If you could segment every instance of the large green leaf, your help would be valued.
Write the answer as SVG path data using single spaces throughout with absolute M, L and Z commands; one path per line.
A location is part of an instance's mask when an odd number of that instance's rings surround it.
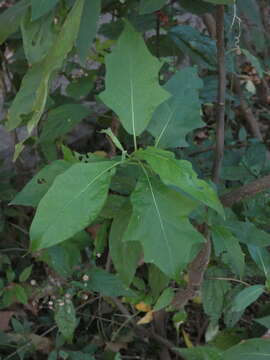
M 134 191 L 131 196 L 133 210 L 131 218 L 124 236 L 124 241 L 139 241 L 142 245 L 144 252 L 144 258 L 145 262 L 153 263 L 158 267 L 167 275 L 174 278 L 178 276 L 180 271 L 191 261 L 196 254 L 199 248 L 199 244 L 205 241 L 203 237 L 190 223 L 187 216 L 196 206 L 196 202 L 190 199 L 167 187 L 154 178 L 146 178 L 142 177 L 139 181 Z
M 57 177 L 49 190 L 40 202 L 30 229 L 31 249 L 36 250 L 49 247 L 61 242 L 69 238 L 78 232 L 83 229 L 93 221 L 99 213 L 106 199 L 113 170 L 117 163 L 113 161 L 103 161 L 95 163 L 78 163 L 73 165 L 65 172 Z
M 167 91 L 171 93 L 172 97 L 158 107 L 154 113 L 152 120 L 149 125 L 148 130 L 155 138 L 157 146 L 164 148 L 171 148 L 188 146 L 185 138 L 188 133 L 197 128 L 205 126 L 201 119 L 201 104 L 199 98 L 198 90 L 202 88 L 203 84 L 197 73 L 197 68 L 188 67 L 180 71 L 179 71 L 168 81 L 164 87 Z
M 264 290 L 264 286 L 262 285 L 253 285 L 247 288 L 246 288 L 238 293 L 234 299 L 232 303 L 232 310 L 237 312 L 245 309 L 251 304 L 254 302 L 263 294 Z
M 166 0 L 140 0 L 139 13 L 142 14 L 146 14 L 151 13 L 158 10 L 164 6 L 166 2 Z
M 10 7 L 0 15 L 0 45 L 12 34 L 18 30 L 21 20 L 26 12 L 27 9 L 29 5 L 29 0 L 21 0 L 14 5 Z
M 140 149 L 135 153 L 135 157 L 147 161 L 152 168 L 160 177 L 163 182 L 167 185 L 176 186 L 197 200 L 214 209 L 218 212 L 223 215 L 223 209 L 215 191 L 211 186 L 204 181 L 197 178 L 197 175 L 192 168 L 192 164 L 185 160 L 178 160 L 174 158 L 174 154 L 170 152 L 152 147 L 149 147 L 145 150 Z
M 63 62 L 72 48 L 78 33 L 84 0 L 77 0 L 67 17 L 63 25 L 59 34 L 45 59 L 40 63 L 34 64 L 32 68 L 30 68 L 23 79 L 20 89 L 13 102 L 8 114 L 8 120 L 7 127 L 9 131 L 17 127 L 23 121 L 23 116 L 30 114 L 32 115 L 28 123 L 29 134 L 37 124 L 44 110 L 46 104 L 49 87 L 49 82 L 53 72 L 61 68 Z
M 223 360 L 266 360 L 270 359 L 270 341 L 263 339 L 251 339 L 242 342 L 239 344 L 231 348 L 223 353 Z
M 79 122 L 90 114 L 90 110 L 84 106 L 80 104 L 63 104 L 53 109 L 48 112 L 48 116 L 45 123 L 40 136 L 40 142 L 52 142 L 59 137 L 62 136 L 68 132 Z
M 212 233 L 215 250 L 217 256 L 222 255 L 223 257 L 223 261 L 231 267 L 234 273 L 235 273 L 241 278 L 244 272 L 245 264 L 245 257 L 240 246 L 238 241 L 232 234 L 228 229 L 222 226 L 212 226 Z
M 77 45 L 78 53 L 82 62 L 85 62 L 90 49 L 90 47 L 95 36 L 97 31 L 98 21 L 101 9 L 101 0 L 89 0 L 85 2 L 83 10 L 80 28 L 77 41 Z
M 142 252 L 140 244 L 136 242 L 124 242 L 123 239 L 124 232 L 125 232 L 129 222 L 131 215 L 132 210 L 130 204 L 126 203 L 122 208 L 114 219 L 112 224 L 109 241 L 110 253 L 114 266 L 123 282 L 128 286 L 132 282 L 139 260 L 142 254 Z
M 53 14 L 49 14 L 36 21 L 31 21 L 30 8 L 24 16 L 21 23 L 21 29 L 23 40 L 24 52 L 29 64 L 31 65 L 44 59 L 52 45 L 56 36 L 56 32 L 54 29 Z
M 161 65 L 159 61 L 150 54 L 140 34 L 136 32 L 130 24 L 126 22 L 124 30 L 121 35 L 116 46 L 113 50 L 111 54 L 106 57 L 106 90 L 100 96 L 101 100 L 115 112 L 119 117 L 122 124 L 128 133 L 135 135 L 139 135 L 145 130 L 149 122 L 156 107 L 168 98 L 169 94 L 158 84 L 158 74 Z
M 32 15 L 32 19 L 33 21 L 37 19 L 51 11 L 56 5 L 59 1 L 60 0 L 31 0 Z
M 62 160 L 57 160 L 46 166 L 35 175 L 25 186 L 15 197 L 10 203 L 12 205 L 20 205 L 36 207 L 42 198 L 50 188 L 54 180 L 57 176 L 61 174 L 69 168 L 72 164 Z

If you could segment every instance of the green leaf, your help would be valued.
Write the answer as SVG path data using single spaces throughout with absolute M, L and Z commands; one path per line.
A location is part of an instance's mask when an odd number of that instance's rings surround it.
M 28 279 L 32 272 L 33 265 L 29 265 L 31 266 L 26 267 L 21 273 L 19 277 L 19 281 L 21 282 L 25 282 Z
M 191 163 L 185 160 L 178 160 L 174 158 L 174 154 L 170 152 L 152 147 L 148 147 L 145 151 L 141 149 L 136 152 L 134 157 L 147 161 L 154 171 L 159 175 L 161 179 L 166 185 L 179 187 L 183 191 L 191 196 L 195 199 L 200 201 L 206 205 L 212 208 L 222 215 L 224 216 L 223 208 L 214 189 L 206 182 L 197 178 L 197 174 L 193 171 Z
M 42 198 L 50 188 L 54 180 L 57 176 L 61 174 L 69 168 L 71 164 L 63 160 L 57 160 L 46 166 L 33 177 L 26 185 L 15 197 L 10 203 L 10 205 L 20 205 L 36 207 Z
M 69 238 L 90 224 L 97 216 L 102 208 L 106 199 L 111 178 L 114 168 L 118 163 L 111 161 L 103 161 L 95 163 L 80 163 L 72 165 L 69 169 L 62 174 L 57 176 L 52 186 L 40 202 L 30 229 L 31 249 L 36 250 L 49 247 L 57 244 Z
M 144 262 L 153 263 L 158 267 L 167 275 L 173 278 L 178 277 L 180 272 L 194 257 L 199 249 L 199 244 L 205 241 L 203 237 L 190 223 L 187 216 L 196 207 L 196 203 L 192 200 L 165 186 L 154 178 L 149 179 L 141 178 L 131 196 L 133 210 L 130 222 L 124 236 L 124 241 L 139 241 L 142 245 L 144 252 Z
M 224 262 L 227 264 L 229 264 L 233 271 L 241 278 L 243 275 L 245 267 L 245 257 L 240 245 L 238 241 L 232 234 L 228 229 L 222 226 L 212 226 L 212 232 L 213 240 L 215 248 L 216 255 L 219 256 L 222 254 Z
M 232 306 L 232 310 L 237 312 L 245 309 L 251 304 L 257 300 L 263 293 L 264 291 L 264 286 L 262 285 L 253 285 L 239 292 L 233 300 Z
M 31 65 L 35 63 L 43 60 L 52 46 L 56 36 L 56 32 L 54 28 L 53 18 L 54 18 L 52 13 L 36 21 L 31 21 L 30 8 L 24 16 L 21 22 L 21 29 L 23 41 L 24 52 L 28 62 Z
M 202 295 L 203 307 L 206 314 L 210 317 L 212 322 L 217 323 L 222 313 L 224 307 L 225 297 L 226 294 L 230 288 L 230 283 L 226 281 L 214 279 L 218 277 L 223 277 L 227 275 L 223 270 L 216 267 L 210 267 L 206 273 L 206 277 L 202 285 Z
M 113 297 L 122 296 L 134 296 L 133 291 L 129 290 L 117 275 L 111 274 L 104 270 L 99 268 L 95 268 L 90 270 L 86 273 L 89 277 L 89 281 L 83 284 L 76 282 L 77 286 L 85 290 L 97 292 L 104 296 L 109 296 Z
M 172 288 L 168 287 L 168 288 L 164 290 L 158 299 L 153 309 L 154 311 L 158 311 L 164 308 L 165 308 L 170 305 L 172 301 L 174 296 L 174 292 Z
M 183 25 L 179 25 L 172 28 L 169 32 L 169 34 L 176 44 L 184 54 L 189 55 L 193 63 L 198 65 L 203 68 L 207 68 L 211 70 L 215 70 L 217 65 L 216 50 L 216 43 L 213 39 L 208 36 L 202 34 L 198 30 L 191 26 Z
M 188 133 L 197 128 L 205 126 L 200 116 L 201 106 L 198 91 L 203 85 L 202 81 L 198 76 L 196 68 L 188 67 L 173 75 L 163 88 L 173 95 L 172 97 L 158 107 L 154 113 L 152 120 L 149 125 L 148 130 L 155 138 L 156 146 L 164 148 L 171 148 L 188 146 L 185 138 Z
M 89 109 L 84 106 L 80 104 L 63 104 L 53 109 L 48 112 L 48 116 L 45 123 L 40 136 L 40 142 L 52 142 L 59 137 L 64 135 L 68 132 L 78 123 L 84 118 L 88 116 L 91 113 Z
M 126 203 L 122 208 L 114 219 L 111 229 L 109 241 L 110 250 L 110 254 L 115 268 L 118 273 L 121 280 L 128 286 L 129 286 L 132 281 L 135 274 L 138 263 L 142 252 L 140 244 L 136 242 L 124 242 L 123 237 L 129 222 L 131 215 L 132 210 L 130 204 Z
M 9 109 L 7 127 L 9 131 L 19 126 L 23 119 L 24 115 L 32 114 L 27 127 L 30 134 L 40 119 L 45 108 L 49 87 L 49 83 L 52 73 L 61 68 L 63 62 L 72 48 L 77 37 L 84 0 L 77 0 L 71 11 L 69 13 L 49 53 L 41 63 L 34 64 L 33 67 L 28 70 L 22 81 L 21 87 Z
M 180 354 L 184 356 L 186 360 L 224 360 L 222 354 L 222 352 L 218 349 L 207 346 L 196 346 L 196 347 L 188 349 L 176 349 Z
M 22 0 L 13 5 L 3 12 L 1 13 L 0 18 L 0 45 L 12 34 L 17 31 L 20 25 L 21 20 L 26 12 L 27 9 L 29 5 L 29 0 Z
M 239 344 L 231 348 L 223 353 L 223 360 L 266 360 L 270 358 L 270 342 L 264 339 L 251 339 L 242 342 Z
M 135 135 L 139 135 L 145 130 L 149 122 L 156 107 L 168 98 L 169 94 L 158 84 L 158 73 L 160 69 L 160 62 L 150 54 L 140 34 L 139 35 L 127 21 L 124 30 L 111 54 L 106 57 L 106 90 L 100 94 L 101 100 L 115 112 L 119 117 L 122 124 L 128 133 Z
M 228 5 L 232 4 L 237 0 L 203 0 L 203 1 L 211 3 L 218 5 Z
M 28 301 L 27 295 L 25 291 L 24 287 L 18 284 L 14 285 L 12 288 L 13 295 L 14 294 L 19 302 L 25 305 L 29 302 Z
M 73 337 L 74 332 L 77 326 L 77 322 L 75 309 L 71 300 L 67 299 L 58 304 L 57 307 L 54 318 L 60 332 L 63 336 L 68 342 L 71 342 Z
M 149 273 L 148 277 L 149 285 L 151 289 L 151 297 L 152 295 L 155 300 L 159 295 L 160 293 L 165 287 L 167 287 L 169 282 L 169 278 L 162 272 L 161 273 L 160 269 L 153 264 L 151 264 L 148 269 Z
M 51 11 L 56 5 L 59 1 L 60 0 L 31 0 L 32 17 L 32 21 L 37 20 L 37 19 Z
M 254 321 L 255 321 L 268 329 L 270 329 L 270 315 L 260 318 L 254 319 Z
M 251 257 L 257 265 L 263 272 L 266 278 L 267 277 L 268 279 L 270 272 L 270 254 L 268 250 L 264 248 L 256 247 L 258 246 L 248 245 L 248 249 Z
M 96 34 L 97 30 L 99 17 L 101 9 L 101 0 L 90 0 L 92 1 L 87 0 L 84 5 L 81 22 L 77 42 L 77 47 L 79 56 L 82 62 L 84 63 L 88 55 L 93 40 Z
M 256 227 L 256 225 L 252 223 L 247 220 L 244 222 L 233 220 L 226 222 L 226 227 L 228 227 L 232 233 L 236 236 L 239 241 L 245 244 L 255 245 L 256 246 L 261 247 L 265 247 L 270 246 L 270 234 Z
M 200 15 L 209 12 L 214 12 L 212 11 L 216 9 L 213 6 L 213 5 L 208 4 L 201 0 L 192 0 L 192 2 L 189 0 L 181 0 L 179 1 L 181 6 L 190 12 Z
M 142 14 L 146 14 L 151 13 L 158 10 L 163 7 L 166 3 L 166 0 L 140 0 L 139 13 Z

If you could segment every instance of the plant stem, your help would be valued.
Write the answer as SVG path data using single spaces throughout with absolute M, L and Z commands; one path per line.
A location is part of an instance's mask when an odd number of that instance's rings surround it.
M 214 182 L 219 183 L 220 173 L 224 152 L 224 145 L 225 111 L 226 80 L 225 52 L 224 29 L 224 5 L 217 5 L 216 19 L 217 41 L 217 50 L 218 72 L 218 91 L 216 113 L 216 138 L 215 155 L 212 173 L 212 177 Z

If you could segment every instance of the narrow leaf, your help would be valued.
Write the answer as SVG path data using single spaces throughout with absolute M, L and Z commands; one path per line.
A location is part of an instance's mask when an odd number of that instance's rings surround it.
M 132 210 L 130 204 L 126 203 L 115 218 L 112 224 L 109 241 L 110 253 L 114 266 L 123 282 L 128 286 L 129 286 L 133 279 L 140 258 L 142 254 L 142 252 L 140 244 L 136 242 L 123 242 L 123 236 L 125 232 L 129 222 L 131 215 Z
M 61 242 L 69 238 L 78 232 L 83 229 L 93 221 L 99 213 L 106 199 L 113 170 L 117 163 L 112 161 L 102 161 L 95 163 L 80 163 L 72 165 L 67 171 L 57 177 L 49 190 L 40 202 L 30 229 L 31 249 L 36 250 L 49 247 Z
M 63 301 L 57 305 L 57 309 L 55 313 L 55 321 L 59 329 L 59 330 L 63 336 L 67 341 L 71 342 L 73 337 L 74 332 L 77 326 L 77 322 L 75 309 L 71 300 L 67 299 L 69 300 Z
M 101 0 L 90 0 L 92 1 L 87 0 L 84 5 L 81 22 L 77 42 L 78 53 L 81 60 L 84 64 L 90 49 L 90 47 L 95 36 L 97 31 L 98 21 L 101 9 Z
M 159 61 L 150 54 L 140 34 L 136 32 L 127 21 L 125 27 L 116 45 L 111 54 L 106 57 L 106 90 L 100 94 L 101 100 L 115 112 L 119 117 L 122 124 L 128 133 L 135 135 L 139 135 L 145 130 L 149 122 L 156 107 L 168 98 L 169 94 L 158 84 L 158 74 L 161 65 Z
M 241 311 L 245 309 L 251 304 L 257 300 L 262 294 L 264 291 L 264 286 L 262 285 L 253 285 L 239 292 L 237 295 L 234 299 L 232 305 L 232 310 L 235 311 Z

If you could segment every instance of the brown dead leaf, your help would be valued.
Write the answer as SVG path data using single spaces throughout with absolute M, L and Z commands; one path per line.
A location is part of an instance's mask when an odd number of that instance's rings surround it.
M 0 311 L 0 330 L 4 332 L 9 330 L 10 329 L 9 324 L 9 322 L 14 313 L 13 311 Z
M 152 310 L 151 306 L 143 302 L 141 302 L 137 304 L 136 303 L 135 307 L 138 311 L 143 312 L 148 312 Z

